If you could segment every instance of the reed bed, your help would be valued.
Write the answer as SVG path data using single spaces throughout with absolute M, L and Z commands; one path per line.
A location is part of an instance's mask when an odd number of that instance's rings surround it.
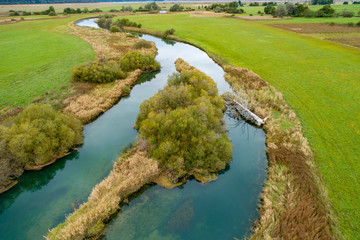
M 246 100 L 249 109 L 262 118 L 271 115 L 263 127 L 266 132 L 266 150 L 269 162 L 267 179 L 261 195 L 260 218 L 254 225 L 253 234 L 250 239 L 341 239 L 335 226 L 335 218 L 331 210 L 326 192 L 314 165 L 312 152 L 306 139 L 302 133 L 300 123 L 296 116 L 279 92 L 269 85 L 256 74 L 246 69 L 225 66 L 225 78 L 232 86 L 235 93 L 234 97 L 239 99 Z
M 128 152 L 122 155 L 114 165 L 112 170 L 108 176 L 104 180 L 94 187 L 86 203 L 82 204 L 77 210 L 66 218 L 66 221 L 50 231 L 46 239 L 96 239 L 104 232 L 105 225 L 120 208 L 122 202 L 126 203 L 129 196 L 139 190 L 144 185 L 159 175 L 160 171 L 157 161 L 147 157 L 146 152 L 135 147 Z

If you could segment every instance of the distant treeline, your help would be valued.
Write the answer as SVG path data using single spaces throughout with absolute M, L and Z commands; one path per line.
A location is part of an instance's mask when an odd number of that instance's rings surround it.
M 0 0 L 0 5 L 7 5 L 26 4 L 45 4 L 64 3 L 87 3 L 106 2 L 129 2 L 140 1 L 138 0 L 93 0 Z M 140 0 L 143 1 L 155 1 L 153 0 Z M 158 1 L 165 1 L 163 0 L 155 0 Z

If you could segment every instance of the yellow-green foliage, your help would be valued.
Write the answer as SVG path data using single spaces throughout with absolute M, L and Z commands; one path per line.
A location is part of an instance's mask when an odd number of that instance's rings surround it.
M 0 158 L 5 158 L 17 161 L 27 166 L 31 166 L 43 164 L 56 157 L 65 153 L 75 145 L 82 143 L 82 126 L 79 120 L 56 111 L 52 109 L 50 105 L 30 105 L 14 119 L 14 121 L 8 125 L 0 125 Z
M 223 169 L 230 160 L 232 155 L 232 149 L 230 141 L 225 132 L 224 125 L 222 121 L 224 106 L 224 100 L 218 94 L 215 82 L 203 73 L 197 70 L 192 69 L 191 71 L 182 71 L 181 74 L 175 74 L 170 77 L 168 81 L 168 86 L 161 90 L 150 99 L 145 101 L 141 105 L 140 110 L 135 127 L 139 129 L 140 139 L 145 139 L 149 145 L 149 151 L 152 157 L 160 161 L 161 166 L 170 172 L 174 180 L 185 175 L 190 171 L 201 172 L 205 175 Z M 182 60 L 178 60 L 177 63 L 186 64 Z
M 121 69 L 128 72 L 138 69 L 140 69 L 144 71 L 152 71 L 160 69 L 160 65 L 157 61 L 156 62 L 154 57 L 149 55 L 144 55 L 138 52 L 129 52 L 121 59 L 120 63 Z
M 90 62 L 83 64 L 77 66 L 72 69 L 72 78 L 74 81 L 83 82 L 100 83 L 104 83 L 111 82 L 117 79 L 125 79 L 126 75 L 120 68 L 119 64 L 114 61 L 97 60 L 99 61 Z

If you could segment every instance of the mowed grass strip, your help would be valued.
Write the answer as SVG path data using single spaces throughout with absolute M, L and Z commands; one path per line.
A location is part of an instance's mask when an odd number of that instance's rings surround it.
M 296 112 L 301 120 L 304 133 L 313 149 L 317 164 L 338 218 L 340 229 L 346 239 L 353 239 L 360 236 L 360 129 L 360 93 L 360 50 L 278 29 L 251 21 L 225 18 L 199 18 L 186 15 L 144 15 L 128 17 L 132 20 L 143 24 L 143 28 L 162 31 L 172 28 L 176 29 L 176 35 L 193 43 L 205 49 L 212 54 L 218 56 L 236 66 L 249 68 L 258 74 L 284 94 L 285 98 Z
M 47 92 L 57 92 L 62 90 L 61 87 L 69 85 L 71 78 L 70 69 L 80 63 L 94 59 L 95 54 L 90 45 L 86 42 L 75 36 L 69 35 L 72 30 L 66 25 L 76 17 L 71 18 L 23 22 L 0 25 L 0 47 L 1 51 L 0 66 L 0 111 L 5 108 L 11 106 L 12 108 L 27 105 L 36 98 L 40 98 Z

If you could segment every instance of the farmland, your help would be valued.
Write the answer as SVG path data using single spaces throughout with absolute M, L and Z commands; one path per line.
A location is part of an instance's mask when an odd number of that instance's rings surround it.
M 304 134 L 308 139 L 313 150 L 318 168 L 322 178 L 328 190 L 328 194 L 334 207 L 343 234 L 347 239 L 360 234 L 360 217 L 359 213 L 360 205 L 359 193 L 360 165 L 358 161 L 360 154 L 358 147 L 360 143 L 359 135 L 360 131 L 358 124 L 360 118 L 358 104 L 360 100 L 358 95 L 360 74 L 358 67 L 360 63 L 360 52 L 356 49 L 271 27 L 264 24 L 236 19 L 212 18 L 197 18 L 186 15 L 156 16 L 131 16 L 131 20 L 142 23 L 144 28 L 163 31 L 172 28 L 176 29 L 176 35 L 193 43 L 205 49 L 212 55 L 225 62 L 241 67 L 249 68 L 257 73 L 283 93 L 285 97 L 298 115 L 302 123 Z

